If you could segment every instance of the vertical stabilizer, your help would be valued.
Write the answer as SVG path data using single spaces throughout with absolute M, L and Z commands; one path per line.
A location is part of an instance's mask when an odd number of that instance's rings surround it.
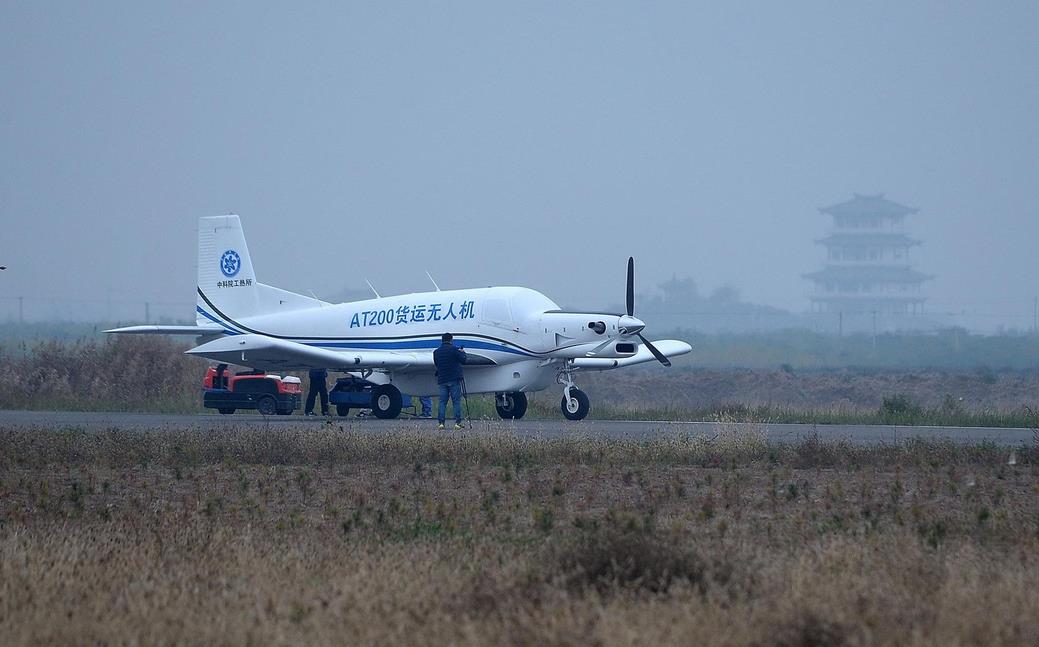
M 239 216 L 234 215 L 203 217 L 199 219 L 198 262 L 198 290 L 196 320 L 199 324 L 219 323 L 230 329 L 236 328 L 232 322 L 257 316 L 326 305 L 321 301 L 261 284 L 257 280 Z
M 200 217 L 199 225 L 198 268 L 199 308 L 211 316 L 221 318 L 219 313 L 210 310 L 217 310 L 233 318 L 247 317 L 257 314 L 257 283 L 250 256 L 238 215 Z M 209 317 L 197 310 L 196 317 L 199 323 L 212 323 Z

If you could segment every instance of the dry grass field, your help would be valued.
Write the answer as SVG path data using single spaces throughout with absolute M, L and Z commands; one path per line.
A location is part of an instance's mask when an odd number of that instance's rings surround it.
M 306 430 L 205 432 L 189 429 L 148 433 L 0 429 L 0 635 L 6 645 L 41 644 L 682 645 L 1019 645 L 1039 642 L 1039 453 L 1034 446 L 1015 450 L 923 443 L 867 448 L 828 444 L 812 438 L 791 446 L 768 446 L 757 432 L 733 429 L 712 440 L 684 438 L 651 442 L 521 439 L 502 433 L 357 435 L 331 426 Z

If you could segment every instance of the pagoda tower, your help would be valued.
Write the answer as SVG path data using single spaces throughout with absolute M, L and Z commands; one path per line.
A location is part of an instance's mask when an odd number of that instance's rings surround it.
M 871 195 L 855 194 L 852 200 L 818 209 L 834 219 L 829 235 L 815 242 L 826 247 L 827 256 L 825 268 L 803 276 L 815 282 L 815 290 L 811 297 L 813 312 L 872 313 L 888 315 L 916 314 L 922 312 L 925 299 L 921 291 L 922 282 L 934 278 L 911 268 L 910 250 L 922 243 L 904 233 L 904 220 L 907 215 L 917 213 L 918 209 L 905 206 L 886 199 L 883 194 Z

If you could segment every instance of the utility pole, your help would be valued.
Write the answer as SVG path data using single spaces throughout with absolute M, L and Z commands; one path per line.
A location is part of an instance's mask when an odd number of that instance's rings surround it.
M 145 323 L 150 323 L 150 304 L 149 302 L 145 302 Z
M 877 348 L 877 322 L 876 324 L 877 311 L 874 309 L 872 312 L 872 320 L 873 336 L 872 340 L 873 350 L 874 354 L 876 354 Z

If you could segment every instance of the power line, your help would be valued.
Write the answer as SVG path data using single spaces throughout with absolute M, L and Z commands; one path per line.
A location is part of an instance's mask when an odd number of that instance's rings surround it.
M 0 296 L 0 299 L 11 301 L 18 300 L 23 300 L 31 302 L 57 304 L 66 303 L 111 305 L 138 305 L 144 303 L 149 303 L 153 305 L 166 306 L 181 306 L 190 307 L 196 304 L 194 302 L 184 301 L 166 301 L 146 299 L 120 299 L 116 300 L 102 299 L 91 299 L 71 297 L 21 296 Z

